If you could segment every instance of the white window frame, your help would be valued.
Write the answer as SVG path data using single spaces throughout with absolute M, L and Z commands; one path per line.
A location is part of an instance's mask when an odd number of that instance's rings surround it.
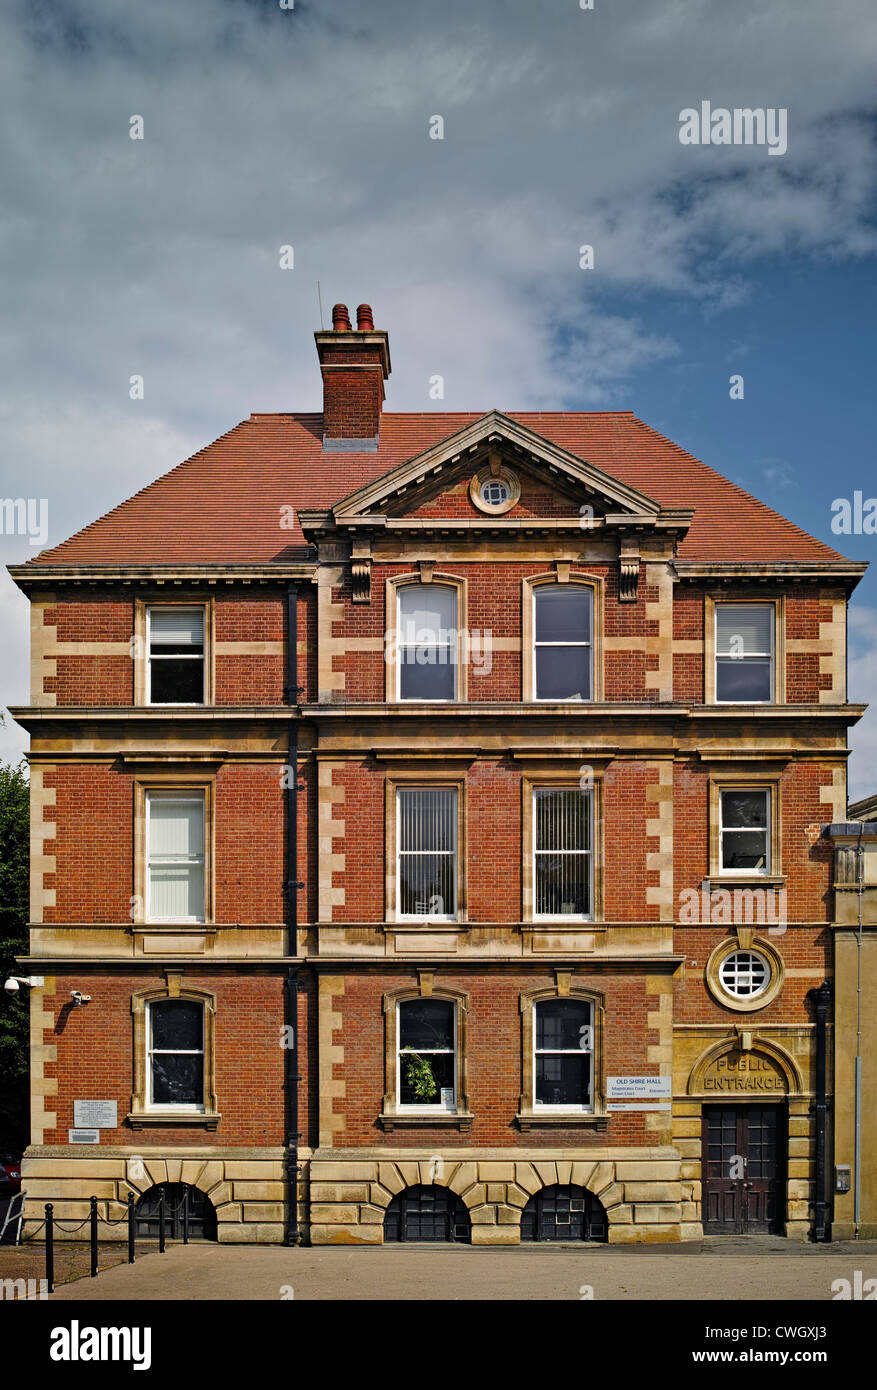
M 397 917 L 398 921 L 435 922 L 456 922 L 458 918 L 459 886 L 459 854 L 460 850 L 459 819 L 459 806 L 460 788 L 455 786 L 423 784 L 407 785 L 396 787 L 395 809 L 396 823 L 396 891 Z M 452 851 L 403 851 L 401 844 L 401 802 L 403 794 L 415 791 L 442 791 L 451 793 L 453 797 L 453 822 L 455 829 L 455 845 Z M 401 864 L 403 853 L 408 857 L 418 854 L 427 855 L 447 854 L 453 857 L 454 900 L 452 910 L 445 914 L 414 913 L 406 914 L 401 911 L 402 897 Z
M 207 799 L 204 789 L 147 788 L 145 798 L 145 891 L 144 918 L 145 922 L 160 923 L 200 924 L 206 922 L 207 898 Z M 203 848 L 201 856 L 189 856 L 164 863 L 178 863 L 186 865 L 201 865 L 203 889 L 202 910 L 200 915 L 180 917 L 160 917 L 152 915 L 151 808 L 153 801 L 172 799 L 179 802 L 186 802 L 200 806 L 202 813 L 202 840 Z
M 777 635 L 776 631 L 778 618 L 776 604 L 769 602 L 744 603 L 728 599 L 715 601 L 713 621 L 714 625 L 714 687 L 716 704 L 763 704 L 768 705 L 776 703 L 776 692 L 777 670 L 776 653 Z M 766 608 L 771 612 L 769 652 L 746 652 L 740 660 L 742 664 L 749 658 L 759 659 L 770 658 L 770 695 L 767 700 L 722 700 L 718 698 L 719 670 L 719 659 L 728 659 L 728 655 L 719 651 L 718 620 L 720 608 L 743 607 Z
M 207 702 L 207 669 L 206 662 L 207 640 L 207 606 L 202 604 L 179 604 L 156 603 L 146 605 L 146 678 L 145 703 L 150 706 L 169 708 L 182 707 L 203 707 Z M 202 615 L 202 651 L 191 655 L 180 653 L 164 656 L 159 653 L 152 654 L 152 612 L 157 609 L 173 609 L 177 611 L 189 612 L 200 611 Z M 174 702 L 153 701 L 151 697 L 152 673 L 152 661 L 172 661 L 170 660 L 200 661 L 202 665 L 202 687 L 203 697 L 201 701 Z
M 451 1106 L 441 1103 L 403 1104 L 401 1100 L 402 1034 L 402 1009 L 404 1005 L 421 1002 L 421 997 L 396 1001 L 396 1108 L 399 1113 L 438 1114 L 455 1114 L 458 1110 L 458 1011 L 455 1001 L 443 999 L 441 995 L 435 995 L 437 1000 L 448 1005 L 451 1010 L 453 1034 L 453 1049 L 451 1055 L 453 1059 L 453 1102 Z M 412 1050 L 417 1052 L 417 1056 L 449 1055 L 446 1050 L 426 1049 Z
M 146 1082 L 145 1105 L 147 1111 L 154 1113 L 174 1112 L 193 1114 L 207 1113 L 206 1103 L 158 1102 L 153 1101 L 153 1071 L 152 1060 L 154 1054 L 185 1055 L 200 1056 L 202 1060 L 202 1094 L 206 1097 L 207 1086 L 206 1063 L 206 1025 L 204 1004 L 192 999 L 185 998 L 180 1001 L 200 1008 L 201 1020 L 201 1049 L 154 1049 L 153 1044 L 153 1010 L 156 1005 L 161 1005 L 177 1001 L 168 997 L 159 999 L 147 1001 L 146 1008 Z
M 736 1003 L 759 999 L 769 991 L 774 975 L 772 964 L 766 955 L 755 947 L 747 947 L 734 950 L 725 955 L 720 962 L 717 969 L 717 979 L 721 990 Z M 746 994 L 737 993 L 729 985 L 724 978 L 724 972 L 727 965 L 741 955 L 755 957 L 764 966 L 766 973 L 763 983 L 759 989 Z
M 556 586 L 548 584 L 534 584 L 531 589 L 533 643 L 531 655 L 532 687 L 535 702 L 581 704 L 594 702 L 595 692 L 594 622 L 595 592 L 591 585 L 572 583 L 562 587 L 574 591 L 582 596 L 589 606 L 588 638 L 584 641 L 576 642 L 545 642 L 537 640 L 537 602 L 540 594 L 554 591 Z M 547 697 L 539 695 L 537 652 L 540 647 L 560 647 L 564 648 L 587 647 L 589 654 L 590 695 L 587 700 L 576 696 L 563 697 Z
M 595 1021 L 595 1010 L 593 1001 L 583 1000 L 575 996 L 569 996 L 569 1002 L 584 1004 L 588 1007 L 588 1026 L 590 1033 L 588 1087 L 590 1098 L 590 1103 L 574 1106 L 563 1104 L 552 1104 L 539 1101 L 537 1097 L 537 1085 L 536 1062 L 538 1056 L 543 1055 L 559 1056 L 568 1055 L 581 1055 L 584 1049 L 539 1049 L 537 1044 L 538 1034 L 538 1018 L 537 1011 L 540 1006 L 567 1002 L 564 998 L 557 996 L 533 1001 L 532 1037 L 533 1043 L 531 1063 L 532 1073 L 532 1092 L 534 1113 L 552 1112 L 550 1113 L 586 1114 L 593 1113 L 595 1108 L 595 1054 L 596 1050 Z
M 594 789 L 585 790 L 577 786 L 568 784 L 542 784 L 531 789 L 532 801 L 532 886 L 533 920 L 547 922 L 594 921 L 595 875 L 595 852 L 594 847 L 595 825 L 595 808 Z M 539 854 L 565 854 L 585 856 L 589 864 L 588 887 L 588 908 L 584 914 L 574 913 L 565 914 L 561 913 L 543 914 L 538 912 L 538 858 Z M 538 829 L 537 798 L 540 793 L 579 791 L 586 800 L 588 809 L 590 849 L 569 851 L 540 850 L 538 844 Z
M 396 646 L 396 700 L 400 703 L 457 703 L 460 698 L 460 653 L 459 630 L 460 594 L 456 585 L 444 583 L 438 579 L 427 583 L 419 580 L 396 586 L 396 632 L 398 640 Z M 452 640 L 447 643 L 435 643 L 435 647 L 444 647 L 457 658 L 453 662 L 437 663 L 450 665 L 453 671 L 454 685 L 453 695 L 448 697 L 437 696 L 415 697 L 402 695 L 402 674 L 405 663 L 403 653 L 409 649 L 409 644 L 402 642 L 402 596 L 404 592 L 424 588 L 440 588 L 448 590 L 454 597 L 455 624 Z
M 721 875 L 738 878 L 743 875 L 772 877 L 773 830 L 772 821 L 774 787 L 758 785 L 751 786 L 744 783 L 718 787 L 718 870 Z M 752 868 L 728 867 L 724 866 L 724 833 L 752 833 L 752 827 L 724 827 L 724 798 L 726 794 L 732 794 L 741 792 L 760 793 L 766 798 L 765 861 L 763 868 Z

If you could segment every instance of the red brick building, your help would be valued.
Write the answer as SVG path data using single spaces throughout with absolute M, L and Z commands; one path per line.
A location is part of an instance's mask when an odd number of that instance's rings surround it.
M 864 570 L 798 529 L 629 413 L 385 414 L 389 343 L 361 305 L 355 330 L 337 305 L 332 330 L 315 334 L 324 385 L 324 413 L 255 415 L 77 535 L 11 572 L 32 601 L 32 706 L 14 713 L 30 733 L 33 818 L 32 989 L 33 1138 L 24 1163 L 32 1215 L 51 1197 L 61 1218 L 84 1214 L 91 1193 L 114 1220 L 133 1189 L 146 1223 L 160 1188 L 172 1207 L 183 1182 L 197 1193 L 197 1220 L 225 1241 L 377 1242 L 402 1239 L 677 1241 L 715 1230 L 775 1230 L 803 1239 L 827 1216 L 832 1019 L 814 992 L 832 976 L 832 848 L 821 827 L 846 820 L 847 731 L 863 709 L 847 703 L 845 603 Z

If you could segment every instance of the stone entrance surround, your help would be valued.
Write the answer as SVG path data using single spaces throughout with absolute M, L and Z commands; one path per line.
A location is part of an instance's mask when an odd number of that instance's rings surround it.
M 317 1150 L 310 1162 L 310 1244 L 383 1244 L 383 1215 L 393 1196 L 408 1186 L 433 1183 L 456 1192 L 470 1212 L 473 1245 L 519 1245 L 521 1211 L 540 1188 L 557 1184 L 578 1184 L 599 1198 L 607 1212 L 610 1244 L 675 1242 L 683 1238 L 683 1197 L 680 1154 L 671 1147 L 652 1148 L 600 1148 L 587 1151 L 544 1150 L 429 1152 L 425 1150 L 368 1151 Z

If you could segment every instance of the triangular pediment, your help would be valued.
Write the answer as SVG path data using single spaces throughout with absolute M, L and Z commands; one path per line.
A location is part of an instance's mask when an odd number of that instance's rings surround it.
M 522 475 L 568 503 L 568 515 L 575 515 L 583 503 L 591 506 L 596 517 L 628 517 L 645 523 L 656 521 L 662 509 L 657 502 L 499 411 L 491 411 L 446 439 L 392 469 L 335 504 L 331 511 L 338 526 L 368 517 L 397 517 L 411 514 L 464 479 L 468 479 L 491 459 L 501 458 L 503 465 L 518 469 Z M 496 525 L 502 525 L 503 516 L 496 516 Z

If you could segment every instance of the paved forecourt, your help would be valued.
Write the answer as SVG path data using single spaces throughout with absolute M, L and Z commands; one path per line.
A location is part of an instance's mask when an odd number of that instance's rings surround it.
M 414 1247 L 403 1249 L 298 1248 L 191 1245 L 139 1257 L 134 1265 L 122 1265 L 59 1287 L 53 1296 L 56 1301 L 165 1300 L 568 1300 L 776 1300 L 831 1301 L 833 1282 L 846 1279 L 852 1289 L 877 1275 L 877 1242 L 818 1247 L 778 1248 L 779 1242 L 730 1242 L 720 1254 L 708 1246 L 660 1255 L 620 1249 L 586 1253 L 563 1246 L 533 1251 Z

